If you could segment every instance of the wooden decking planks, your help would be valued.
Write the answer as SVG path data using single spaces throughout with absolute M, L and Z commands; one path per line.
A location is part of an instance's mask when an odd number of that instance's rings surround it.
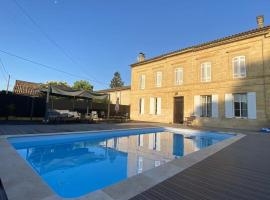
M 270 135 L 257 135 L 248 135 L 239 141 L 231 145 L 210 157 L 204 160 L 180 173 L 168 179 L 131 199 L 132 200 L 177 200 L 181 199 L 188 200 L 192 200 L 196 199 L 203 200 L 215 199 L 219 200 L 223 199 L 248 200 L 270 200 Z
M 1 179 L 0 180 L 0 200 L 8 200 L 7 196 L 4 189 Z

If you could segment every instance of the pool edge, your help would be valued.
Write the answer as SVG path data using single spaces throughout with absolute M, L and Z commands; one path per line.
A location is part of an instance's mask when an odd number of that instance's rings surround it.
M 0 175 L 7 194 L 10 200 L 18 200 L 16 199 L 25 200 L 35 199 L 46 200 L 59 200 L 64 199 L 77 200 L 96 199 L 105 200 L 128 199 L 144 191 L 186 169 L 219 151 L 244 137 L 245 135 L 238 132 L 235 137 L 230 138 L 193 153 L 187 155 L 179 159 L 171 161 L 165 164 L 147 171 L 105 188 L 85 195 L 77 198 L 63 198 L 56 195 L 50 188 L 27 164 L 19 155 L 9 142 L 6 139 L 12 135 L 0 138 L 0 154 L 3 162 L 0 165 Z M 80 133 L 78 132 L 66 132 L 64 133 L 36 134 L 36 136 L 44 135 L 69 134 Z M 84 131 L 87 132 L 127 130 L 127 129 L 115 129 L 111 130 Z M 194 131 L 200 131 L 198 130 L 174 128 L 176 130 L 181 131 L 185 130 Z M 16 166 L 24 169 L 23 173 L 19 173 L 19 170 L 16 170 Z M 27 136 L 32 136 L 34 135 L 17 135 L 14 137 Z M 14 165 L 9 167 L 11 159 Z M 156 126 L 160 128 L 170 129 L 167 127 Z M 27 192 L 25 190 L 33 191 L 25 193 Z M 141 128 L 132 128 L 135 129 L 143 129 Z M 155 127 L 147 127 L 151 129 Z M 36 196 L 41 195 L 40 198 Z

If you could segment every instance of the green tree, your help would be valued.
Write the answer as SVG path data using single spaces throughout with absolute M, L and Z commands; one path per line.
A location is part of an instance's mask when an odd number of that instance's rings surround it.
M 121 76 L 119 72 L 115 72 L 114 75 L 113 79 L 111 81 L 110 86 L 111 88 L 115 88 L 124 86 L 124 82 L 122 81 Z
M 63 86 L 70 87 L 67 82 L 63 81 L 47 81 L 45 85 L 49 85 L 49 84 L 53 86 Z
M 84 80 L 78 80 L 80 81 L 75 81 L 72 87 L 75 89 L 81 90 L 82 88 L 82 90 L 93 91 L 93 87 L 88 81 Z

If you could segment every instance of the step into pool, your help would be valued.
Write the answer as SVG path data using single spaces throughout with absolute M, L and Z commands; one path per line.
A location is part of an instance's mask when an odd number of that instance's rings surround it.
M 86 194 L 106 187 L 119 182 L 128 178 L 164 164 L 174 159 L 178 159 L 188 154 L 199 150 L 234 136 L 233 134 L 218 133 L 214 132 L 184 131 L 176 131 L 164 128 L 149 128 L 145 129 L 137 129 L 106 131 L 86 132 L 67 134 L 60 134 L 37 136 L 13 137 L 7 138 L 18 153 L 43 180 L 60 196 L 66 198 L 78 197 Z

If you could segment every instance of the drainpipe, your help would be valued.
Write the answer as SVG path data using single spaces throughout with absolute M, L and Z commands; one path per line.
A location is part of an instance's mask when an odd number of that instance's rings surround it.
M 45 121 L 44 119 L 45 123 L 48 123 L 48 110 L 49 104 L 50 90 L 51 88 L 50 83 L 48 86 L 46 100 L 45 116 Z
M 107 98 L 108 96 L 107 100 L 108 98 L 108 108 L 107 115 L 107 119 L 109 119 L 110 115 L 110 94 L 108 92 L 107 96 L 108 94 Z

